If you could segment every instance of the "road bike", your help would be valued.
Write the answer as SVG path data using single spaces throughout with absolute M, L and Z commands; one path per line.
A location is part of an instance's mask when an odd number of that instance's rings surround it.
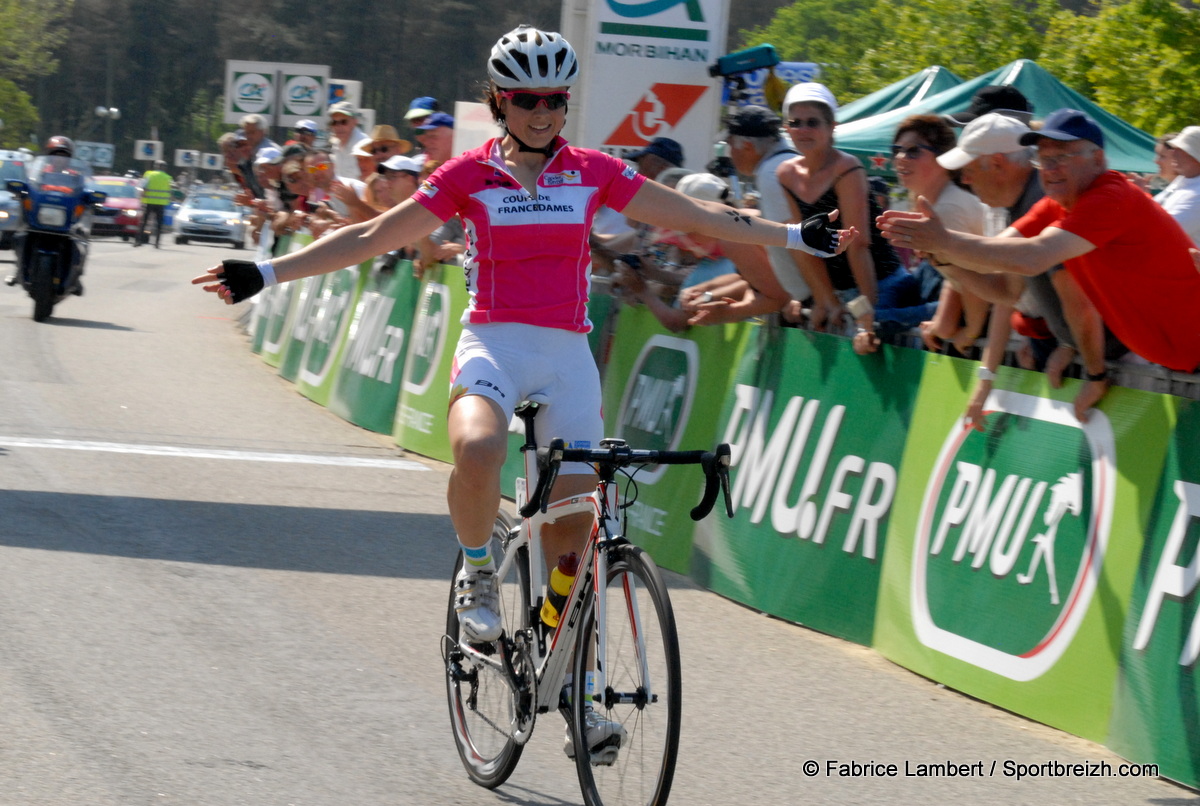
M 621 724 L 626 735 L 573 755 L 587 806 L 652 806 L 668 802 L 679 745 L 682 684 L 677 630 L 667 588 L 651 556 L 623 537 L 622 516 L 636 498 L 636 473 L 641 467 L 665 464 L 700 464 L 706 481 L 702 499 L 690 514 L 696 521 L 706 516 L 722 491 L 727 514 L 732 517 L 728 476 L 731 449 L 724 443 L 711 452 L 635 450 L 619 439 L 602 439 L 599 449 L 567 448 L 559 438 L 540 448 L 534 436 L 535 403 L 525 403 L 516 411 L 524 425 L 525 476 L 516 481 L 517 522 L 502 509 L 493 528 L 503 633 L 497 641 L 475 645 L 460 636 L 452 586 L 443 647 L 450 714 L 455 743 L 469 777 L 486 788 L 499 787 L 513 773 L 539 715 L 556 708 L 566 718 L 574 748 L 586 748 L 585 708 L 594 708 L 602 718 Z M 578 513 L 592 514 L 592 528 L 557 626 L 549 627 L 540 616 L 548 578 L 539 540 L 542 525 Z M 548 502 L 562 462 L 587 462 L 596 468 L 599 480 L 593 493 Z M 619 476 L 628 480 L 622 495 Z M 462 566 L 461 552 L 452 580 Z

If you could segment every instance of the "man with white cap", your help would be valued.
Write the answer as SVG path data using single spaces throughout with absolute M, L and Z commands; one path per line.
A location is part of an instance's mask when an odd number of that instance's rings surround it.
M 978 372 L 979 382 L 967 410 L 967 423 L 983 431 L 983 411 L 1015 322 L 1024 323 L 1039 364 L 1043 362 L 1052 387 L 1060 388 L 1063 372 L 1074 358 L 1077 342 L 1071 331 L 1068 314 L 1073 314 L 1078 306 L 1064 305 L 1063 300 L 1078 300 L 1084 292 L 1060 263 L 1039 274 L 1024 276 L 1016 274 L 979 274 L 949 266 L 944 268 L 962 285 L 993 304 L 986 345 Z M 961 179 L 985 205 L 1004 213 L 1005 226 L 1020 219 L 1044 196 L 1038 171 L 1033 167 L 1033 151 L 1020 140 L 1032 130 L 1016 116 L 993 112 L 974 118 L 964 129 L 955 148 L 937 157 L 938 164 L 949 170 L 961 170 Z M 1126 350 L 1106 329 L 1105 355 L 1114 359 Z M 1033 334 L 1049 332 L 1050 338 Z
M 781 222 L 791 220 L 792 212 L 776 174 L 780 165 L 798 154 L 782 136 L 782 119 L 767 107 L 749 105 L 736 108 L 726 118 L 726 141 L 729 147 L 729 156 L 739 174 L 753 176 L 759 195 L 758 208 L 764 219 Z M 801 303 L 810 296 L 810 291 L 792 255 L 786 249 L 767 247 L 770 264 L 777 281 L 795 302 L 785 314 L 794 321 L 799 319 Z
M 1177 371 L 1194 372 L 1200 364 L 1200 279 L 1189 251 L 1192 241 L 1172 217 L 1119 172 L 1109 170 L 1104 152 L 1104 136 L 1098 124 L 1082 111 L 1064 108 L 1049 114 L 1041 129 L 1023 134 L 1019 144 L 1035 146 L 1046 196 L 998 237 L 975 236 L 946 230 L 923 198 L 913 212 L 887 211 L 880 220 L 885 237 L 900 245 L 931 253 L 944 260 L 980 273 L 1009 272 L 1027 276 L 1039 274 L 1062 262 L 1095 308 L 1078 312 L 1087 325 L 1081 330 L 1073 327 L 1084 362 L 1086 379 L 1075 400 L 1075 414 L 1086 423 L 1089 410 L 1107 392 L 1108 376 L 1102 348 L 1104 323 L 1138 356 Z
M 355 147 L 360 141 L 367 140 L 368 136 L 359 126 L 359 114 L 357 108 L 349 101 L 340 101 L 329 106 L 329 126 L 331 137 L 331 150 L 337 175 L 354 177 L 358 175 L 357 160 L 352 153 Z
M 1179 222 L 1195 244 L 1200 245 L 1200 126 L 1188 126 L 1166 144 L 1170 149 L 1168 158 L 1177 176 L 1154 199 Z

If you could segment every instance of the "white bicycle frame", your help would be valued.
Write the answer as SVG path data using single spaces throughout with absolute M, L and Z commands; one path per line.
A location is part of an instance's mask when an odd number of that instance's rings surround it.
M 591 531 L 557 628 L 542 641 L 537 623 L 531 623 L 534 634 L 530 646 L 535 688 L 535 713 L 544 713 L 559 707 L 561 694 L 589 601 L 595 612 L 593 691 L 602 694 L 606 688 L 603 664 L 606 636 L 605 597 L 601 595 L 608 576 L 607 556 L 600 542 L 620 536 L 617 482 L 614 478 L 602 485 L 608 506 L 602 506 L 600 485 L 589 494 L 570 497 L 550 504 L 545 511 L 521 520 L 504 546 L 497 573 L 499 579 L 508 579 L 521 546 L 527 547 L 529 559 L 529 600 L 531 607 L 531 621 L 536 622 L 546 585 L 546 567 L 542 552 L 540 533 L 544 525 L 574 514 L 589 513 L 593 515 Z M 646 690 L 644 695 L 654 701 L 644 652 L 640 647 L 642 632 L 632 577 L 626 575 L 622 582 L 635 634 L 639 643 L 638 660 Z M 538 474 L 536 450 L 525 451 L 525 476 L 516 480 L 516 503 L 518 511 L 527 503 L 529 491 L 537 487 Z M 482 653 L 462 639 L 458 647 L 476 662 L 503 669 L 505 661 Z M 532 724 L 519 728 L 515 737 L 522 745 L 532 733 Z

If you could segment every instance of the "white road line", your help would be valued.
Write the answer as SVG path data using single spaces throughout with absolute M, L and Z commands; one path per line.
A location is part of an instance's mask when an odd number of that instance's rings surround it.
M 425 471 L 430 469 L 417 462 L 399 459 L 389 459 L 347 456 L 333 456 L 208 449 L 56 439 L 41 439 L 0 436 L 0 447 L 20 447 L 103 452 L 171 457 L 327 465 L 345 467 L 360 467 Z

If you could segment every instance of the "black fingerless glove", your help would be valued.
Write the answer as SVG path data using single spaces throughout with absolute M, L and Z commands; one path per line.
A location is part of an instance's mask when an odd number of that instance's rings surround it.
M 243 260 L 223 260 L 222 265 L 222 272 L 216 277 L 230 290 L 232 303 L 238 303 L 255 295 L 263 289 L 265 284 L 262 274 L 254 262 Z
M 829 213 L 820 213 L 804 220 L 801 229 L 802 238 L 806 246 L 819 253 L 827 253 L 821 257 L 827 257 L 836 253 L 839 243 L 838 230 L 831 225 Z

